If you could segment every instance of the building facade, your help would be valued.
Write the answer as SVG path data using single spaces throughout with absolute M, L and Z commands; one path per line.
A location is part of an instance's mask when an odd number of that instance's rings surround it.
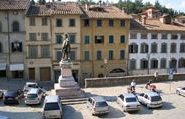
M 166 74 L 170 72 L 171 71 L 178 73 L 184 73 L 185 69 L 185 28 L 183 25 L 175 23 L 168 15 L 164 15 L 162 16 L 153 18 L 149 18 L 146 16 L 141 18 L 140 20 L 136 19 L 131 22 L 131 28 L 129 38 L 129 74 L 132 75 L 143 75 L 152 74 L 152 75 L 156 72 L 158 72 L 158 74 Z M 153 16 L 157 16 L 155 15 L 150 15 Z
M 25 19 L 25 15 L 26 11 L 29 6 L 29 0 L 1 0 L 0 9 L 0 77 L 13 78 L 21 78 L 21 79 L 25 77 L 25 73 L 24 71 L 25 67 L 24 63 L 25 49 L 24 45 L 25 41 L 25 23 L 24 25 Z

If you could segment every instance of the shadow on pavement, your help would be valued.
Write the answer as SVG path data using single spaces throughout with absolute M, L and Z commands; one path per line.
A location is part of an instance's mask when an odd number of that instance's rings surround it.
M 173 104 L 169 102 L 163 102 L 163 107 L 158 109 L 161 110 L 170 110 L 175 108 L 177 107 L 173 106 Z
M 80 111 L 75 110 L 72 106 L 68 105 L 64 105 L 63 108 L 63 115 L 64 113 L 63 118 L 66 119 L 84 119 Z

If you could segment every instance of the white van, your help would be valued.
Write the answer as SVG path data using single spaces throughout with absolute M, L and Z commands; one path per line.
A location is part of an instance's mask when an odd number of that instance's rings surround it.
M 40 89 L 36 88 L 31 88 L 28 92 L 25 98 L 25 104 L 29 105 L 36 104 L 40 104 L 42 100 L 43 94 L 43 93 Z
M 43 105 L 42 112 L 43 119 L 50 118 L 58 118 L 62 119 L 62 115 L 63 115 L 62 111 L 62 107 L 60 101 L 60 97 L 57 95 L 53 95 L 55 96 L 46 96 L 45 100 Z

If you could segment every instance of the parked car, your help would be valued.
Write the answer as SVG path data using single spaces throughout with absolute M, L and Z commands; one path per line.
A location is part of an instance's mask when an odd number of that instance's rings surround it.
M 161 96 L 157 93 L 155 92 L 145 92 L 147 93 L 137 94 L 138 101 L 140 102 L 140 103 L 145 105 L 149 108 L 153 108 L 162 107 L 163 104 Z
M 117 97 L 117 101 L 119 105 L 120 104 L 124 111 L 128 111 L 126 112 L 133 111 L 139 111 L 141 106 L 137 99 L 137 98 L 134 94 L 130 93 L 125 93 L 127 94 L 122 94 Z
M 176 90 L 176 94 L 180 95 L 185 96 L 185 87 L 178 87 Z
M 109 111 L 109 107 L 106 101 L 103 97 L 99 96 L 93 96 L 95 97 L 90 97 L 87 102 L 87 108 L 89 108 L 92 114 L 92 115 L 107 114 Z
M 4 116 L 0 116 L 0 119 L 11 119 L 9 118 Z
M 43 93 L 40 89 L 36 88 L 33 88 L 29 90 L 25 98 L 25 104 L 30 105 L 36 104 L 40 104 L 42 100 L 43 94 Z
M 19 93 L 16 91 L 6 91 L 4 94 L 3 98 L 4 104 L 18 104 L 19 102 Z
M 43 119 L 50 118 L 62 118 L 63 114 L 61 103 L 60 97 L 56 95 L 52 96 L 46 96 L 44 102 L 42 110 L 42 113 Z

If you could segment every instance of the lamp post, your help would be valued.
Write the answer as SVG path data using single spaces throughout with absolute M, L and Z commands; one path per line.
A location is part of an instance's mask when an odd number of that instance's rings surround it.
M 108 61 L 107 58 L 104 58 L 104 76 L 107 77 L 107 65 Z

